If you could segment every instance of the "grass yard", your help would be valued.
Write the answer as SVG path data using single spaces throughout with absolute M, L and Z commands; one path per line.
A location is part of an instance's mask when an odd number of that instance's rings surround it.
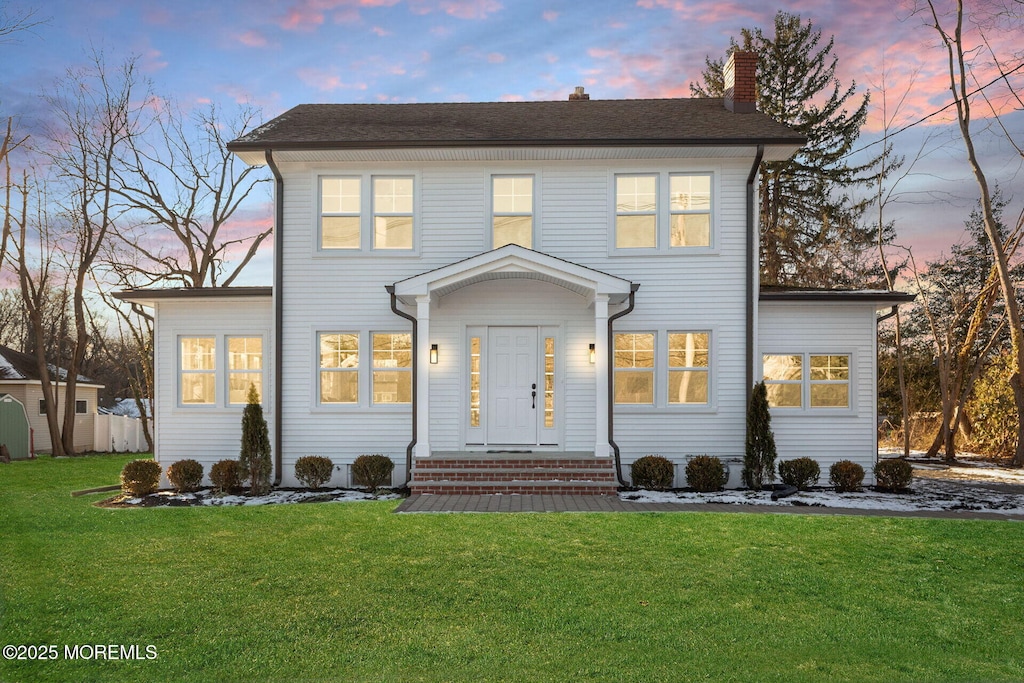
M 392 515 L 396 502 L 309 504 L 271 507 L 100 509 L 91 505 L 110 493 L 71 499 L 69 491 L 115 482 L 126 455 L 0 464 L 0 645 L 58 645 L 58 661 L 0 661 L 1 681 L 156 680 L 566 681 L 1021 681 L 1024 673 L 1024 523 L 741 514 L 604 514 Z M 89 644 L 155 646 L 156 660 L 67 661 L 63 647 Z

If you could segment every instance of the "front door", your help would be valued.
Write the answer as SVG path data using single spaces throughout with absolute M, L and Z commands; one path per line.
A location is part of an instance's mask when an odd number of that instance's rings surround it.
M 489 327 L 488 332 L 488 369 L 486 373 L 487 391 L 487 444 L 534 445 L 538 443 L 538 410 L 543 411 L 544 389 L 539 389 L 538 332 L 537 327 Z

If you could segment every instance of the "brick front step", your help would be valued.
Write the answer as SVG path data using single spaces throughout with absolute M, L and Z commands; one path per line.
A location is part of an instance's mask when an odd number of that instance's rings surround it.
M 469 453 L 462 455 L 446 455 L 421 459 L 414 464 L 410 486 L 411 493 L 459 495 L 492 494 L 617 495 L 617 480 L 612 462 L 608 459 L 597 459 L 592 456 L 575 457 L 564 454 L 552 454 L 549 458 L 539 454 L 491 454 Z
M 412 494 L 467 495 L 509 494 L 532 495 L 599 495 L 614 496 L 619 492 L 616 485 L 593 482 L 541 482 L 525 481 L 501 483 L 485 482 L 424 481 L 411 483 L 410 490 Z

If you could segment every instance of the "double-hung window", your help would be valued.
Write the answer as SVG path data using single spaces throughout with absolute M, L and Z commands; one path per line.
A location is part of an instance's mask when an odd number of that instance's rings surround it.
M 372 250 L 414 250 L 415 212 L 414 178 L 409 176 L 354 175 L 319 177 L 319 202 L 320 208 L 319 249 L 324 252 L 354 252 Z
M 614 399 L 616 404 L 628 404 L 653 405 L 655 397 L 655 333 L 619 333 L 614 336 Z
M 319 389 L 320 403 L 325 405 L 340 404 L 356 404 L 359 399 L 359 333 L 320 333 L 319 338 Z
M 763 375 L 770 407 L 803 409 L 805 405 L 812 409 L 844 409 L 850 407 L 850 356 L 845 354 L 764 354 L 763 359 Z
M 668 332 L 668 404 L 707 404 L 709 396 L 709 334 L 705 332 Z
M 180 337 L 180 391 L 181 403 L 187 405 L 211 405 L 216 403 L 216 344 L 215 337 Z
M 495 249 L 508 244 L 515 244 L 528 248 L 533 248 L 534 216 L 534 177 L 525 176 L 493 176 L 492 181 L 492 245 Z
M 616 250 L 644 250 L 659 251 L 711 247 L 713 239 L 713 179 L 711 173 L 651 173 L 647 174 L 619 174 L 615 176 L 615 226 L 614 245 Z
M 373 403 L 378 404 L 411 404 L 411 395 L 412 379 L 411 368 L 412 362 L 411 333 L 373 333 L 373 340 Z
M 228 403 L 234 405 L 247 403 L 249 386 L 255 387 L 258 397 L 262 402 L 262 337 L 227 337 L 228 353 Z

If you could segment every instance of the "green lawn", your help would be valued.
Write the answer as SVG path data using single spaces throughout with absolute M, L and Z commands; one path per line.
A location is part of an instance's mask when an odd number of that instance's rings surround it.
M 108 493 L 71 499 L 69 491 L 116 482 L 125 455 L 0 464 L 0 645 L 58 645 L 60 661 L 0 661 L 1 681 L 137 680 L 256 681 L 271 680 L 776 681 L 1021 681 L 1024 675 L 1024 523 L 738 514 L 620 514 L 392 515 L 396 502 L 287 505 L 278 507 L 101 509 L 92 505 Z M 97 644 L 154 646 L 158 657 L 150 661 L 65 661 L 63 646 Z

